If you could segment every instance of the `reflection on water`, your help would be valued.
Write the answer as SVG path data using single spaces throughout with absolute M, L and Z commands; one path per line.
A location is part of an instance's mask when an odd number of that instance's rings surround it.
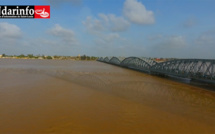
M 215 93 L 204 89 L 204 88 L 173 81 L 174 80 L 165 79 L 150 75 L 97 62 L 68 61 L 52 60 L 23 60 L 1 59 L 0 64 L 0 133 L 80 133 L 171 133 L 215 133 Z

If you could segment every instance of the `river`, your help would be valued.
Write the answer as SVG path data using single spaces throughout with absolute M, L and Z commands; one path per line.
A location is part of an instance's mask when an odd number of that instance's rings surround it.
M 97 134 L 144 134 L 142 133 L 152 134 L 215 134 L 215 92 L 208 90 L 201 86 L 191 85 L 173 80 L 150 75 L 139 72 L 110 65 L 94 61 L 45 60 L 0 59 L 0 133 L 52 133 Z

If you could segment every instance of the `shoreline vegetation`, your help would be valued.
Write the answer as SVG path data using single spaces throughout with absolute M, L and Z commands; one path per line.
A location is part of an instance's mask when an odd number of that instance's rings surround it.
M 62 56 L 56 55 L 52 56 L 46 55 L 35 55 L 31 54 L 23 55 L 25 54 L 17 55 L 9 55 L 3 54 L 1 55 L 0 56 L 0 60 L 1 58 L 10 59 L 39 59 L 43 60 L 41 59 L 54 60 L 73 60 L 80 61 L 78 60 L 91 61 L 95 61 L 101 57 L 90 56 L 84 55 L 80 56 L 82 55 L 74 56 Z M 164 62 L 169 60 L 173 60 L 177 58 L 149 58 L 157 62 Z M 124 58 L 126 58 L 125 56 Z
M 39 59 L 43 60 L 41 59 L 56 60 L 54 59 L 59 60 L 84 60 L 93 61 L 98 59 L 98 57 L 84 55 L 80 56 L 81 55 L 75 56 L 60 56 L 56 55 L 54 56 L 36 55 L 31 54 L 23 55 L 25 54 L 17 55 L 10 55 L 2 54 L 1 56 L 0 54 L 0 58 L 4 58 L 19 59 Z

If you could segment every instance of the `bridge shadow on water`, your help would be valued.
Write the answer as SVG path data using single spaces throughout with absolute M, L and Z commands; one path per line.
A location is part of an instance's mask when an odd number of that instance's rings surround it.
M 209 83 L 197 80 L 192 80 L 184 78 L 177 77 L 171 76 L 158 75 L 154 75 L 155 77 L 159 77 L 165 79 L 177 82 L 182 83 L 193 86 L 203 88 L 201 89 L 209 90 L 213 92 L 215 92 L 215 83 Z
M 210 86 L 207 84 L 203 84 L 192 82 L 185 82 L 182 80 L 175 78 L 167 77 L 166 76 L 164 80 L 163 77 L 152 76 L 147 74 L 142 74 L 135 71 L 129 70 L 129 74 L 113 73 L 99 73 L 81 72 L 77 72 L 59 71 L 49 76 L 51 76 L 68 81 L 68 82 L 72 82 L 99 92 L 102 92 L 139 103 L 153 107 L 156 107 L 169 112 L 182 115 L 188 118 L 201 121 L 198 117 L 202 114 L 204 114 L 204 118 L 211 123 L 211 120 L 215 120 L 215 94 L 207 91 L 207 90 L 203 91 L 201 87 L 210 89 Z M 195 112 L 200 110 L 201 108 L 201 113 Z

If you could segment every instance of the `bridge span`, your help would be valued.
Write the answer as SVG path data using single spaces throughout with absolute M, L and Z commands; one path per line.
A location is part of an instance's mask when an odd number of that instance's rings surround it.
M 192 80 L 199 80 L 204 82 L 213 83 L 215 84 L 215 60 L 205 59 L 178 59 L 170 60 L 163 62 L 159 62 L 159 63 L 150 58 L 130 57 L 126 58 L 118 57 L 108 57 L 102 58 L 102 57 L 97 60 L 98 61 L 103 62 L 114 65 L 127 68 L 144 72 L 151 74 L 159 75 L 163 75 L 176 77 L 185 78 Z

